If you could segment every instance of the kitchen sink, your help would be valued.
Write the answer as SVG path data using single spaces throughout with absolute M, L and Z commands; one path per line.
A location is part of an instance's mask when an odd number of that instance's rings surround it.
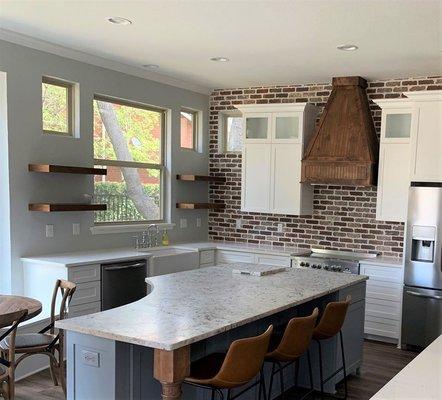
M 152 254 L 149 260 L 149 276 L 155 276 L 184 271 L 198 268 L 199 264 L 199 252 L 196 250 L 191 250 L 173 247 L 164 248 L 146 249 L 144 252 Z

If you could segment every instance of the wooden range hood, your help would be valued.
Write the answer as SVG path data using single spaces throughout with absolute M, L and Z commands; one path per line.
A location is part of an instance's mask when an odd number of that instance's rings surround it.
M 324 184 L 352 185 L 359 186 L 369 186 L 376 185 L 377 175 L 378 149 L 379 145 L 372 118 L 366 93 L 367 82 L 363 78 L 356 76 L 350 77 L 335 77 L 332 81 L 332 91 L 319 122 L 316 132 L 310 141 L 302 162 L 302 171 L 301 182 Z

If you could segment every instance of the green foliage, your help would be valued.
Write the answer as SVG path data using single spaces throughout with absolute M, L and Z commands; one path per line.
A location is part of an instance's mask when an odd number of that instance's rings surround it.
M 161 135 L 160 133 L 162 120 L 161 113 L 144 109 L 122 105 L 112 103 L 120 128 L 126 140 L 127 145 L 133 159 L 123 161 L 130 161 L 154 163 L 160 163 L 161 159 Z M 97 100 L 94 100 L 94 158 L 115 160 L 116 156 L 110 140 L 101 121 Z
M 47 131 L 51 131 L 57 134 L 69 134 L 68 117 L 68 99 L 67 101 L 68 92 L 67 88 L 46 83 L 42 83 L 42 106 L 43 126 L 43 130 Z
M 127 194 L 126 184 L 123 182 L 96 182 L 94 188 L 94 198 L 97 203 L 104 203 L 108 205 L 108 209 L 105 211 L 95 212 L 95 222 L 118 222 L 144 220 L 143 216 L 138 211 L 134 204 Z M 154 201 L 160 208 L 160 187 L 156 184 L 145 184 L 143 188 L 144 193 L 154 200 Z

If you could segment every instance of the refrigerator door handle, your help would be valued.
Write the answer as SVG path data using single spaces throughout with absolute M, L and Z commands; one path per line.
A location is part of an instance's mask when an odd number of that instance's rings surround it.
M 438 300 L 442 300 L 442 296 L 436 296 L 438 295 L 432 296 L 434 295 L 428 295 L 417 292 L 412 291 L 408 291 L 407 289 L 406 293 L 414 296 L 419 297 L 428 298 Z

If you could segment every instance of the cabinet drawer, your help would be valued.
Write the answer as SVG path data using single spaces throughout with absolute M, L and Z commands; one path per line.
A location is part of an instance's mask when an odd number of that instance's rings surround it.
M 68 267 L 68 280 L 77 284 L 86 282 L 99 281 L 101 276 L 101 267 L 98 263 L 93 265 L 86 265 L 74 267 Z
M 361 265 L 361 274 L 369 276 L 369 281 L 381 281 L 402 284 L 402 269 L 400 268 L 380 266 L 370 265 Z
M 367 283 L 367 287 L 366 296 L 368 298 L 380 299 L 387 300 L 395 302 L 400 302 L 402 297 L 402 286 L 400 285 L 388 283 L 387 285 L 378 283 L 371 282 L 371 284 Z
M 213 250 L 204 250 L 200 252 L 200 265 L 205 264 L 214 264 L 215 260 L 215 251 Z
M 290 257 L 279 256 L 267 255 L 262 255 L 258 254 L 257 256 L 256 254 L 256 262 L 259 264 L 274 266 L 277 266 L 290 267 Z
M 218 264 L 222 263 L 243 262 L 250 263 L 254 262 L 254 254 L 250 253 L 233 251 L 221 250 L 220 249 L 217 253 L 217 262 Z
M 70 305 L 73 306 L 81 304 L 99 301 L 101 300 L 101 281 L 96 281 L 94 282 L 89 282 L 77 284 L 76 290 L 72 298 Z
M 365 312 L 366 316 L 370 315 L 372 316 L 385 318 L 387 319 L 399 321 L 401 318 L 401 311 L 400 302 L 395 302 L 378 299 L 367 298 L 366 303 L 366 310 Z
M 87 303 L 69 307 L 68 317 L 71 318 L 89 314 L 96 313 L 101 311 L 101 302 L 99 301 L 97 302 Z
M 399 326 L 394 325 L 386 323 L 378 322 L 374 322 L 365 320 L 365 324 L 364 333 L 378 336 L 391 338 L 395 339 L 399 339 Z

